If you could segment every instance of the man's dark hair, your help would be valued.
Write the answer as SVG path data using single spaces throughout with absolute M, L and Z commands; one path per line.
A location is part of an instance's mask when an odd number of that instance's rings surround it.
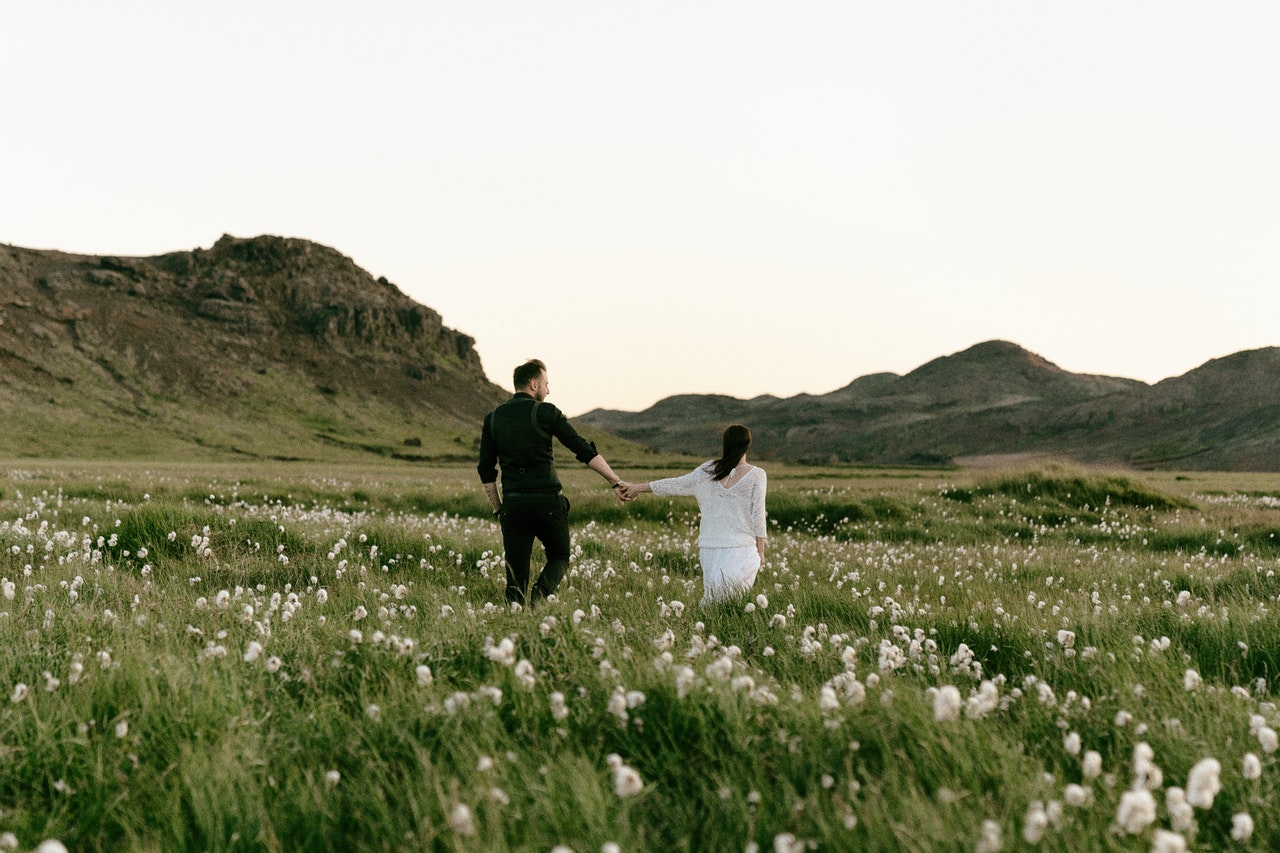
M 513 373 L 513 387 L 518 390 L 525 387 L 531 382 L 539 377 L 541 373 L 546 370 L 546 365 L 540 359 L 531 359 L 516 368 Z

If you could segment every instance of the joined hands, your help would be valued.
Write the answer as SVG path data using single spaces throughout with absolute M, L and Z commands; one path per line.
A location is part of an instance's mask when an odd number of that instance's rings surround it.
M 638 485 L 626 483 L 623 483 L 623 487 L 619 491 L 619 496 L 624 503 L 636 500 L 642 492 Z

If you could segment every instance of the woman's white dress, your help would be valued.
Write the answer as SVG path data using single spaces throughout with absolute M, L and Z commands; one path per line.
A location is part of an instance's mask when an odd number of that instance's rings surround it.
M 656 496 L 692 496 L 697 499 L 701 515 L 699 540 L 700 556 L 704 579 L 703 605 L 733 597 L 750 589 L 760 569 L 760 557 L 755 540 L 767 537 L 765 499 L 767 488 L 767 477 L 763 469 L 754 466 L 729 487 L 713 478 L 710 462 L 683 476 L 652 481 L 649 486 Z

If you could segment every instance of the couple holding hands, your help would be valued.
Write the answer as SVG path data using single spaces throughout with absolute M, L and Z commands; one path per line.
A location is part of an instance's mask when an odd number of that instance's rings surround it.
M 647 492 L 660 496 L 691 496 L 697 499 L 701 516 L 698 544 L 704 584 L 703 607 L 749 591 L 763 562 L 767 538 L 765 501 L 767 478 L 764 470 L 745 460 L 752 437 L 747 427 L 735 423 L 724 430 L 722 455 L 684 475 L 637 484 L 627 483 L 617 476 L 592 443 L 581 437 L 558 408 L 544 401 L 550 392 L 545 363 L 535 359 L 518 366 L 513 373 L 514 396 L 489 413 L 483 421 L 477 470 L 494 512 L 500 521 L 507 569 L 505 597 L 509 604 L 529 605 L 552 595 L 568 569 L 570 560 L 569 505 L 555 470 L 552 441 L 553 437 L 609 483 L 621 502 L 630 502 Z M 530 589 L 530 565 L 534 539 L 543 543 L 547 562 Z

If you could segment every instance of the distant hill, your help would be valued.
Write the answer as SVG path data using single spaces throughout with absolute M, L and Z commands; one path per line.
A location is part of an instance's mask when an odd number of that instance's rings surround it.
M 865 376 L 830 394 L 744 400 L 729 397 L 688 395 L 668 398 L 641 412 L 594 410 L 577 420 L 658 449 L 709 457 L 719 452 L 718 434 L 726 423 L 743 422 L 752 428 L 756 456 L 800 462 L 934 465 L 1031 454 L 1055 456 L 1080 462 L 1194 470 L 1280 471 L 1280 348 L 1254 349 L 1211 361 L 1187 374 L 1152 385 L 1130 379 L 1070 373 L 1009 341 L 990 341 L 932 361 L 903 376 L 887 373 Z
M 473 459 L 481 416 L 510 393 L 486 379 L 472 338 L 443 324 L 441 316 L 331 248 L 297 238 L 224 236 L 211 247 L 144 258 L 81 255 L 0 245 L 0 456 L 24 458 L 191 458 L 360 459 L 373 455 L 418 460 Z M 577 425 L 626 455 L 644 458 L 645 449 L 707 457 L 717 452 L 723 425 L 740 420 L 753 428 L 756 457 L 815 463 L 939 465 L 1023 454 L 1050 455 L 1086 462 L 1165 468 L 1280 471 L 1280 348 L 1242 351 L 1154 385 L 1128 379 L 1070 373 L 1011 342 L 990 341 L 930 362 L 905 375 L 884 373 L 861 377 L 831 394 L 745 400 L 724 396 L 674 396 L 638 413 L 597 410 L 574 419 Z
M 335 250 L 305 240 L 266 236 L 243 239 L 225 236 L 212 247 L 145 258 L 86 256 L 0 245 L 0 406 L 5 424 L 0 433 L 0 455 L 109 458 L 167 455 L 335 458 L 375 454 L 413 458 L 470 457 L 482 414 L 509 393 L 486 379 L 471 337 L 444 326 L 440 314 L 412 300 L 386 279 L 376 279 Z

